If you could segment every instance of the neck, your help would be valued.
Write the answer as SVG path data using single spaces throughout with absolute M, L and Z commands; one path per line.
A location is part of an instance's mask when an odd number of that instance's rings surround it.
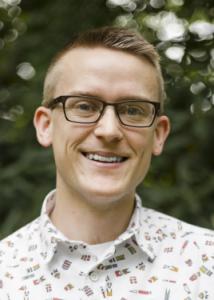
M 125 231 L 128 226 L 134 207 L 134 196 L 133 194 L 116 201 L 106 201 L 105 207 L 93 205 L 81 197 L 77 197 L 74 193 L 70 194 L 57 188 L 56 193 L 55 206 L 50 216 L 53 223 L 68 239 L 83 241 L 89 244 L 96 244 L 114 240 L 123 232 Z

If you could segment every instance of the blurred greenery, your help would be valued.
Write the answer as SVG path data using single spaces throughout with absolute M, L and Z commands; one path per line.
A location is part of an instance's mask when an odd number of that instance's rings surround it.
M 42 201 L 46 193 L 55 186 L 55 170 L 51 150 L 43 149 L 37 144 L 32 122 L 34 110 L 39 105 L 42 95 L 42 82 L 51 57 L 69 41 L 74 34 L 85 29 L 112 24 L 139 29 L 159 50 L 167 90 L 166 112 L 172 120 L 172 130 L 163 155 L 154 159 L 150 172 L 145 181 L 138 189 L 143 198 L 143 204 L 197 225 L 214 228 L 214 174 L 213 170 L 214 136 L 213 126 L 214 114 L 214 94 L 213 90 L 214 76 L 214 50 L 213 39 L 214 27 L 213 23 L 214 9 L 213 0 L 188 0 L 152 0 L 148 1 L 134 0 L 96 0 L 92 1 L 40 0 L 0 0 L 0 164 L 0 210 L 1 238 L 38 216 Z

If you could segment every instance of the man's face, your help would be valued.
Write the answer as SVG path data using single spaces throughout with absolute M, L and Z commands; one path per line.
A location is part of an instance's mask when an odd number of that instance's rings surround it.
M 168 132 L 168 119 L 160 116 L 150 128 L 137 128 L 124 126 L 119 122 L 112 106 L 107 107 L 104 114 L 97 124 L 81 124 L 69 122 L 65 119 L 61 105 L 51 111 L 43 113 L 46 124 L 42 129 L 47 136 L 46 142 L 40 141 L 44 146 L 52 144 L 55 158 L 57 173 L 57 188 L 76 197 L 96 206 L 105 206 L 113 202 L 124 199 L 133 198 L 136 187 L 144 178 L 148 170 L 152 154 L 158 155 L 162 150 L 163 144 Z M 140 98 L 158 102 L 159 96 L 159 87 L 155 69 L 148 61 L 124 52 L 97 47 L 95 48 L 75 48 L 64 56 L 58 64 L 58 80 L 54 90 L 54 97 L 65 95 L 87 95 L 93 97 L 97 97 L 103 101 L 116 103 L 119 101 Z M 100 157 L 126 157 L 120 162 L 107 162 L 99 161 Z

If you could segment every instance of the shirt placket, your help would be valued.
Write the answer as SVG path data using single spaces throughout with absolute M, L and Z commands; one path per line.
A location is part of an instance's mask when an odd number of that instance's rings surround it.
M 108 257 L 112 256 L 113 252 L 107 253 L 102 259 L 96 256 L 88 250 L 87 246 L 85 247 L 79 247 L 77 255 L 79 257 L 74 261 L 75 270 L 77 271 L 79 266 L 79 270 L 78 274 L 79 278 L 78 281 L 82 283 L 79 286 L 80 295 L 81 299 L 97 300 L 104 299 L 106 295 L 111 296 L 111 288 L 110 283 L 106 283 L 105 274 L 100 266 L 103 261 Z

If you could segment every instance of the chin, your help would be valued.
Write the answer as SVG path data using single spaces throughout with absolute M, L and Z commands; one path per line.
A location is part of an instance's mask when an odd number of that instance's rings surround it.
M 114 203 L 118 203 L 124 199 L 127 198 L 127 195 L 132 193 L 124 193 L 124 189 L 119 189 L 104 187 L 101 190 L 99 186 L 99 189 L 91 189 L 91 188 L 85 191 L 84 196 L 84 197 L 88 203 L 92 203 L 97 206 L 104 207 L 107 205 L 108 206 Z

